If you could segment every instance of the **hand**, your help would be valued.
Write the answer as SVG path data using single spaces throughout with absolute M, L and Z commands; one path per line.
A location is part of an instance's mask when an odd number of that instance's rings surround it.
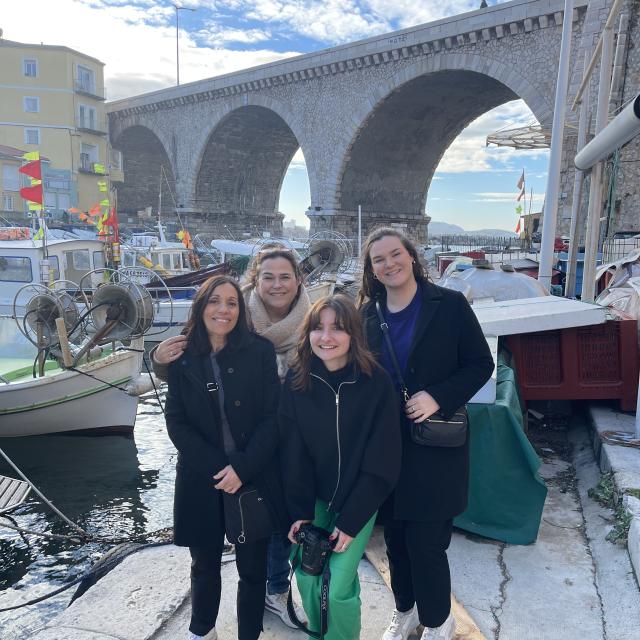
M 215 485 L 215 488 L 231 494 L 235 494 L 242 485 L 242 482 L 231 465 L 228 465 L 212 477 L 215 479 L 220 481 Z
M 187 345 L 187 338 L 182 335 L 171 337 L 161 342 L 153 353 L 153 361 L 162 365 L 167 365 L 181 357 Z
M 340 553 L 346 552 L 354 538 L 341 531 L 336 527 L 332 533 L 329 539 L 334 541 L 337 537 L 337 540 L 334 546 L 333 552 Z
M 416 423 L 420 423 L 435 413 L 440 409 L 440 406 L 434 398 L 430 394 L 425 391 L 419 391 L 411 396 L 407 402 L 405 408 L 405 412 L 407 417 Z
M 298 544 L 295 539 L 295 535 L 300 528 L 302 524 L 313 522 L 310 520 L 297 520 L 292 524 L 289 532 L 287 536 L 289 540 L 292 544 Z

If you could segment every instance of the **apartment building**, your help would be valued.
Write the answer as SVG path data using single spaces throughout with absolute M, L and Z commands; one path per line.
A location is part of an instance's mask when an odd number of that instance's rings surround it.
M 43 165 L 44 208 L 53 219 L 66 220 L 68 208 L 75 207 L 85 211 L 107 196 L 99 190 L 98 182 L 105 179 L 101 172 L 103 166 L 108 172 L 110 165 L 118 163 L 117 153 L 113 162 L 108 145 L 103 62 L 64 46 L 27 44 L 0 39 L 0 145 L 9 149 L 39 152 L 48 159 Z M 11 158 L 1 160 L 7 168 L 8 188 L 3 177 L 2 192 L 2 215 L 14 219 L 25 216 L 26 206 L 12 188 L 17 179 L 24 185 L 12 167 Z M 6 207 L 9 203 L 14 209 L 12 216 Z

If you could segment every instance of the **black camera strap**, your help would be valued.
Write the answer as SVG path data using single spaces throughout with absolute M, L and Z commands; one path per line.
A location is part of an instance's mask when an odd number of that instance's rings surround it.
M 321 627 L 319 632 L 313 631 L 306 626 L 298 619 L 293 605 L 292 592 L 292 587 L 290 587 L 287 600 L 287 610 L 291 621 L 301 630 L 311 637 L 318 640 L 322 640 L 327 632 L 328 628 L 329 592 L 329 588 L 331 575 L 329 557 L 328 557 L 325 563 L 322 575 L 322 582 L 320 596 Z M 292 584 L 292 579 L 299 564 L 298 553 L 297 551 L 291 564 L 290 584 Z
M 401 372 L 394 348 L 390 338 L 388 325 L 383 315 L 379 301 L 377 299 L 375 303 L 376 310 L 380 323 L 380 327 L 384 336 L 391 360 L 395 369 L 402 397 L 406 403 L 409 399 L 409 394 Z

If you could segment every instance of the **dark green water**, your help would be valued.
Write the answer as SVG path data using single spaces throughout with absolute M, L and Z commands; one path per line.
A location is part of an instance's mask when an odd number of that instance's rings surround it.
M 88 532 L 98 535 L 123 536 L 152 531 L 172 525 L 172 509 L 175 451 L 166 433 L 164 419 L 156 398 L 149 394 L 141 399 L 133 436 L 39 436 L 0 440 L 0 447 L 58 509 Z M 52 540 L 33 535 L 26 536 L 27 544 L 16 532 L 0 526 L 0 609 L 32 599 L 54 590 L 84 573 L 110 547 L 96 543 L 79 546 L 66 541 Z M 75 588 L 36 605 L 0 614 L 0 640 L 23 640 L 43 625 L 50 617 L 67 607 Z M 11 514 L 21 526 L 38 531 L 67 534 L 71 530 L 32 493 L 25 504 Z M 0 474 L 16 477 L 2 460 Z

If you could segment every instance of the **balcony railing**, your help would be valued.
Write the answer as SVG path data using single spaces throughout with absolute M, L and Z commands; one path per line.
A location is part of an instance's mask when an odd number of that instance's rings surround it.
M 96 167 L 99 163 L 90 162 L 83 159 L 80 163 L 78 169 L 80 173 L 85 173 L 98 175 L 102 175 L 106 173 L 106 167 L 104 171 L 96 170 Z
M 80 80 L 76 78 L 74 84 L 75 91 L 80 94 L 91 97 L 95 99 L 103 101 L 106 100 L 106 89 L 103 87 L 96 87 L 89 83 L 85 81 Z
M 84 131 L 98 135 L 107 135 L 107 124 L 105 120 L 87 117 L 77 117 L 76 124 L 77 130 Z

